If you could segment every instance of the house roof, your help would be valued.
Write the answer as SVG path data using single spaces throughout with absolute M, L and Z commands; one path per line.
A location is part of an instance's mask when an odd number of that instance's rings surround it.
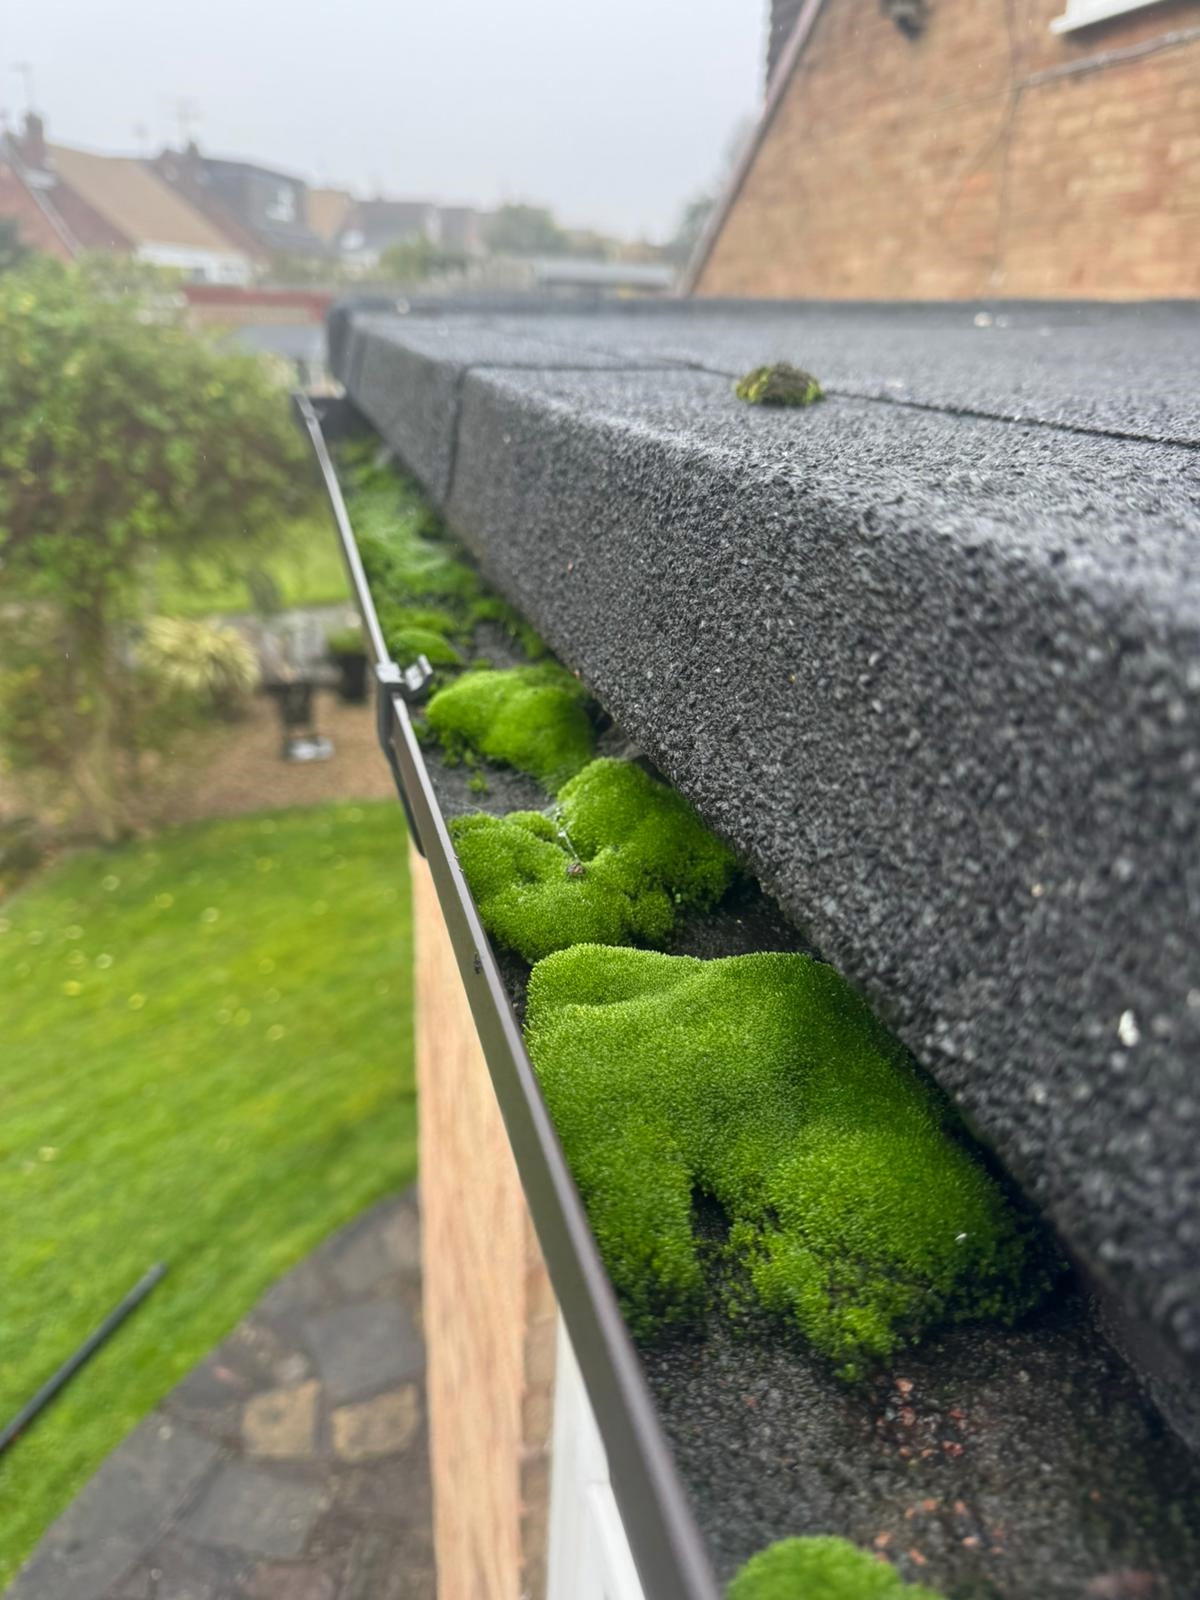
M 203 181 L 203 159 L 192 149 L 181 152 L 165 149 L 153 162 L 154 172 L 181 196 L 184 202 L 197 211 L 238 250 L 260 263 L 269 260 L 269 252 L 252 230 L 241 222 L 230 206 Z
M 1200 1441 L 1200 1318 L 1191 1235 L 1200 1222 L 1200 1097 L 1181 1095 L 1200 1047 L 1194 906 L 1200 903 L 1195 752 L 1200 742 L 1200 548 L 1197 507 L 1200 412 L 1192 375 L 1200 306 L 876 306 L 697 302 L 532 313 L 334 312 L 330 340 L 336 375 L 427 487 L 496 582 L 653 761 L 741 851 L 766 888 L 889 1020 L 1046 1213 L 1130 1335 L 1159 1402 L 1183 1434 Z M 747 406 L 733 397 L 731 378 L 779 358 L 812 367 L 829 398 L 804 412 Z
M 0 217 L 17 222 L 19 237 L 26 246 L 63 259 L 70 259 L 74 252 L 72 237 L 50 205 L 23 181 L 13 164 L 5 160 L 0 150 Z
M 164 245 L 228 255 L 238 253 L 232 241 L 139 159 L 105 156 L 53 144 L 50 151 L 57 176 L 136 246 Z

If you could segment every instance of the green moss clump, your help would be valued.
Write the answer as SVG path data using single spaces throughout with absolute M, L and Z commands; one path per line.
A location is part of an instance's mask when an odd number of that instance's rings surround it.
M 437 693 L 428 704 L 427 717 L 451 759 L 494 761 L 530 773 L 554 793 L 592 758 L 595 734 L 587 708 L 587 693 L 580 683 L 561 667 L 548 663 L 507 670 L 471 671 Z
M 462 651 L 480 622 L 497 623 L 532 661 L 547 653 L 538 635 L 505 600 L 490 592 L 474 565 L 464 556 L 416 488 L 357 444 L 340 446 L 339 460 L 358 545 L 391 655 L 403 665 L 424 653 L 435 667 L 463 665 Z
M 732 852 L 709 832 L 684 799 L 631 762 L 603 758 L 590 763 L 562 789 L 554 813 L 514 813 L 503 819 L 482 815 L 454 819 L 450 829 L 462 867 L 489 934 L 530 962 L 575 943 L 661 945 L 672 935 L 680 908 L 712 906 L 728 888 L 737 865 Z
M 386 599 L 377 604 L 377 613 L 390 656 L 401 665 L 409 665 L 423 653 L 433 666 L 461 666 L 464 658 L 452 640 L 462 634 L 457 619 L 445 610 L 404 605 Z
M 521 649 L 529 661 L 533 662 L 544 658 L 548 653 L 547 646 L 533 627 L 506 601 L 497 595 L 487 595 L 472 606 L 471 619 L 473 623 L 491 622 L 497 624 Z
M 738 1571 L 726 1590 L 726 1600 L 942 1600 L 942 1596 L 922 1585 L 906 1585 L 893 1567 L 843 1539 L 830 1536 L 783 1539 L 755 1555 Z
M 752 404 L 806 407 L 823 398 L 823 391 L 817 379 L 809 373 L 785 362 L 753 369 L 734 384 L 734 391 L 738 398 Z
M 990 1173 L 962 1142 L 947 1103 L 833 969 L 799 954 L 767 953 L 710 961 L 592 945 L 562 950 L 538 963 L 530 978 L 526 1027 L 529 1049 L 605 1260 L 635 1333 L 691 1319 L 703 1305 L 704 1283 L 691 1219 L 694 1191 L 718 1200 L 732 1224 L 726 1251 L 754 1301 L 787 1318 L 850 1379 L 936 1324 L 986 1317 L 1010 1320 L 1038 1300 L 1050 1278 L 1031 1223 L 1015 1211 Z

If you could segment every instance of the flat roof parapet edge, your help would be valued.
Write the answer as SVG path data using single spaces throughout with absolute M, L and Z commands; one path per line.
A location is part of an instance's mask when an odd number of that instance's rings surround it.
M 1200 407 L 1186 378 L 1200 349 L 1197 307 L 1009 307 L 1001 329 L 967 307 L 706 307 L 697 303 L 594 312 L 483 310 L 409 317 L 345 309 L 334 364 L 351 397 L 431 492 L 492 577 L 710 822 L 732 840 L 812 941 L 863 989 L 1052 1219 L 1075 1258 L 1108 1295 L 1120 1333 L 1177 1429 L 1200 1443 L 1200 1099 L 1192 1067 L 1200 1040 L 1200 856 L 1195 847 L 1200 765 Z M 833 396 L 808 412 L 766 412 L 733 399 L 728 372 L 782 356 L 813 367 Z

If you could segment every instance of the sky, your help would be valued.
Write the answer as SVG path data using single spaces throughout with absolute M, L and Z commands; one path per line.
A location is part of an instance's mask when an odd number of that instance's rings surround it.
M 337 0 L 22 0 L 0 0 L 0 102 L 14 122 L 25 110 L 29 75 L 52 141 L 119 153 L 154 153 L 187 126 L 207 153 L 252 159 L 366 195 L 378 192 L 487 205 L 519 199 L 550 205 L 567 224 L 659 239 L 669 236 L 685 200 L 713 186 L 723 169 L 732 136 L 757 109 L 762 86 L 766 0 Z

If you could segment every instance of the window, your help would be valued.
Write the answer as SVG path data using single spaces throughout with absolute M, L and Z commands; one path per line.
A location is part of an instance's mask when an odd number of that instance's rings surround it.
M 281 185 L 276 188 L 266 207 L 266 215 L 269 220 L 282 223 L 290 223 L 296 220 L 297 208 L 295 191 L 291 186 Z
M 1052 20 L 1050 27 L 1053 32 L 1064 33 L 1096 24 L 1124 13 L 1140 9 L 1148 5 L 1161 3 L 1161 0 L 1066 0 L 1066 10 L 1062 15 Z

